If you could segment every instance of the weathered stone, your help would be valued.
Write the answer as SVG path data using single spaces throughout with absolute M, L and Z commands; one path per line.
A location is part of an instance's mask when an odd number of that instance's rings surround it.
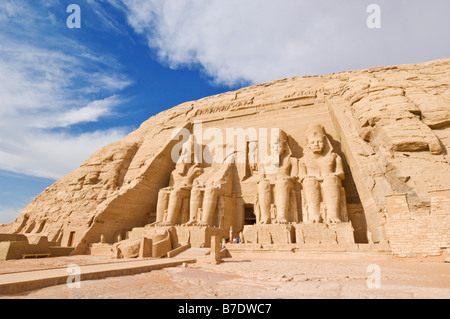
M 312 77 L 296 77 L 250 87 L 182 104 L 152 117 L 127 137 L 95 152 L 80 168 L 56 182 L 33 200 L 21 213 L 13 226 L 3 227 L 11 233 L 44 236 L 58 245 L 75 247 L 74 253 L 85 253 L 90 244 L 97 243 L 103 233 L 105 243 L 114 243 L 136 227 L 147 229 L 149 224 L 175 226 L 182 236 L 194 236 L 189 227 L 204 227 L 218 231 L 210 235 L 228 236 L 231 228 L 235 236 L 243 231 L 246 223 L 255 223 L 285 225 L 289 223 L 296 224 L 306 221 L 305 212 L 320 213 L 325 222 L 351 221 L 357 223 L 358 239 L 370 232 L 374 243 L 391 241 L 394 251 L 415 254 L 440 251 L 435 242 L 447 240 L 440 237 L 430 244 L 430 248 L 404 243 L 407 234 L 401 231 L 420 226 L 408 242 L 420 241 L 421 232 L 448 233 L 447 223 L 439 223 L 450 212 L 443 203 L 438 205 L 434 191 L 450 189 L 450 167 L 448 155 L 450 144 L 450 58 L 427 63 L 378 68 Z M 243 149 L 223 152 L 227 161 L 178 163 L 172 159 L 172 152 L 181 142 L 171 137 L 175 129 L 185 129 L 193 135 L 200 125 L 203 130 L 213 129 L 226 137 L 227 129 L 234 129 L 244 140 Z M 278 128 L 282 131 L 277 146 L 280 150 L 278 170 L 268 174 L 261 167 L 261 156 L 258 147 L 268 142 L 259 135 L 260 129 Z M 320 124 L 333 158 L 325 156 L 308 161 L 308 128 L 310 124 Z M 411 221 L 389 218 L 393 207 L 388 196 L 403 193 L 410 214 L 432 210 L 430 217 Z M 325 183 L 322 175 L 312 174 L 301 179 L 299 168 L 318 166 L 321 159 L 330 161 L 326 175 L 334 175 L 334 184 Z M 209 135 L 193 146 L 212 154 L 220 148 L 227 150 L 235 141 L 221 141 L 220 146 L 213 151 Z M 136 254 L 135 243 L 123 248 L 131 255 Z M 209 245 L 210 236 L 203 236 L 203 245 Z M 316 180 L 309 185 L 304 185 L 307 177 Z M 252 128 L 257 134 L 252 137 Z

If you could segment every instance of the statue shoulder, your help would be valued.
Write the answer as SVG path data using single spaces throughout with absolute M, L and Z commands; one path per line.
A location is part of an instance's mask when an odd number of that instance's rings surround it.
M 191 166 L 188 171 L 188 175 L 198 175 L 203 173 L 203 169 L 198 165 L 200 164 L 195 164 Z

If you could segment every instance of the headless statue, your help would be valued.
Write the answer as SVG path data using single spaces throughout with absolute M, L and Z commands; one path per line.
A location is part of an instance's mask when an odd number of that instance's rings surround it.
M 299 160 L 299 178 L 303 188 L 310 222 L 321 222 L 321 217 L 320 206 L 321 202 L 325 203 L 327 212 L 326 219 L 326 223 L 337 223 L 341 222 L 340 216 L 341 196 L 340 188 L 345 177 L 342 160 L 333 150 L 331 145 L 325 134 L 324 128 L 320 125 L 314 125 L 309 128 L 307 138 L 307 144 L 304 157 Z
M 194 225 L 203 226 L 214 226 L 214 220 L 219 196 L 231 196 L 232 192 L 232 183 L 233 169 L 232 164 L 228 163 L 219 164 L 214 162 L 211 167 L 205 170 L 204 174 L 195 180 L 191 193 L 190 202 L 190 220 L 185 225 L 190 226 Z M 200 218 L 199 217 L 199 211 L 201 211 Z

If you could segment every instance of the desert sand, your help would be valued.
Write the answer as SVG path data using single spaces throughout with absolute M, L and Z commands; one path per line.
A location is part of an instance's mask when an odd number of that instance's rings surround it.
M 216 265 L 200 263 L 154 271 L 137 275 L 108 278 L 100 280 L 82 281 L 80 288 L 70 288 L 65 285 L 55 286 L 11 296 L 5 296 L 1 298 L 28 299 L 185 299 L 328 299 L 450 299 L 450 265 L 438 257 L 399 258 L 387 255 L 339 253 L 303 253 L 291 258 L 274 259 L 269 256 L 257 258 L 225 258 L 221 264 Z M 114 261 L 113 260 L 90 256 L 72 256 L 46 259 L 5 261 L 0 264 L 1 272 L 22 271 L 29 269 L 41 269 L 65 266 L 72 263 L 81 265 Z M 380 288 L 368 288 L 367 281 L 374 272 L 368 271 L 368 266 L 374 264 L 380 267 Z

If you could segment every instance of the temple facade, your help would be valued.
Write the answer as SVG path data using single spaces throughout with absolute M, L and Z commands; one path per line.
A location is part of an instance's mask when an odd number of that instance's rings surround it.
M 450 140 L 450 59 L 445 59 L 422 64 L 386 67 L 319 76 L 284 79 L 182 104 L 152 117 L 127 137 L 97 151 L 78 169 L 49 187 L 26 207 L 14 223 L 11 233 L 29 237 L 44 236 L 56 246 L 73 247 L 72 254 L 85 254 L 102 244 L 118 247 L 121 242 L 149 238 L 155 242 L 170 241 L 167 250 L 188 242 L 191 246 L 208 247 L 211 236 L 239 239 L 241 243 L 293 245 L 308 244 L 373 244 L 388 245 L 394 254 L 440 254 L 447 246 L 450 227 L 450 163 L 448 153 Z

